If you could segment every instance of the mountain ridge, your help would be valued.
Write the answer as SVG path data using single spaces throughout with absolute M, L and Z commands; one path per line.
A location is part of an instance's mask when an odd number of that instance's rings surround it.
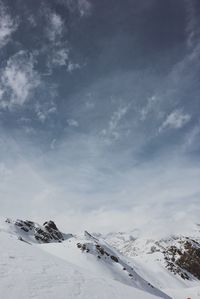
M 113 280 L 122 285 L 143 291 L 146 295 L 152 295 L 161 298 L 170 299 L 174 292 L 188 292 L 194 289 L 193 293 L 198 293 L 199 277 L 199 256 L 200 246 L 198 242 L 199 238 L 197 229 L 194 235 L 190 237 L 180 236 L 172 236 L 155 240 L 135 237 L 126 233 L 110 233 L 106 235 L 85 231 L 81 234 L 62 233 L 53 221 L 46 221 L 43 225 L 27 220 L 15 220 L 7 219 L 1 222 L 0 233 L 4 233 L 18 241 L 21 241 L 28 246 L 32 245 L 36 248 L 60 259 L 65 263 L 70 263 L 77 267 L 81 267 L 82 271 L 101 279 L 103 277 L 108 281 Z M 190 266 L 193 260 L 192 268 L 186 269 L 186 264 Z M 194 269 L 196 272 L 194 276 Z

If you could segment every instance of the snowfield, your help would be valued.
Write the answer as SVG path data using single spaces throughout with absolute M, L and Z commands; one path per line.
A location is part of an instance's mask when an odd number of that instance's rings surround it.
M 165 261 L 163 260 L 163 256 L 161 252 L 156 250 L 162 245 L 164 249 L 167 246 L 174 245 L 179 246 L 176 236 L 172 236 L 167 238 L 161 239 L 159 246 L 158 246 L 158 241 L 156 240 L 146 238 L 134 237 L 135 232 L 131 233 L 110 233 L 106 235 L 102 236 L 109 244 L 123 254 L 138 274 L 148 281 L 156 287 L 162 290 L 173 298 L 176 299 L 200 299 L 200 281 L 193 276 L 192 275 L 190 280 L 186 280 L 182 279 L 178 274 L 174 275 L 173 273 L 166 269 Z M 192 239 L 194 239 L 200 242 L 200 235 L 199 226 L 195 225 L 193 229 L 186 234 Z M 154 249 L 152 254 L 152 248 Z
M 85 269 L 61 259 L 41 250 L 39 246 L 31 245 L 18 240 L 15 236 L 4 232 L 0 232 L 0 295 L 2 299 L 27 299 L 31 298 L 44 299 L 72 299 L 76 298 L 87 299 L 120 299 L 124 298 L 131 299 L 135 298 L 140 299 L 158 299 L 158 297 L 152 295 L 108 278 L 104 278 L 99 275 L 94 275 Z
M 61 233 L 53 222 L 46 222 L 46 225 L 41 225 L 28 221 L 17 220 L 13 221 L 9 219 L 10 221 L 0 220 L 0 299 L 27 299 L 31 298 L 40 299 L 71 299 L 75 298 L 86 299 L 162 299 L 189 299 L 200 299 L 200 289 L 199 280 L 193 277 L 189 280 L 184 280 L 179 275 L 175 275 L 165 268 L 161 252 L 157 251 L 150 253 L 152 247 L 153 241 L 140 239 L 128 241 L 130 238 L 118 233 L 104 237 L 99 234 L 91 234 L 87 232 L 78 235 L 66 234 Z M 43 237 L 47 238 L 48 241 L 43 242 Z M 168 244 L 175 241 L 173 238 Z M 125 254 L 120 254 L 119 250 L 123 252 Z
M 161 291 L 153 286 L 134 271 L 134 269 L 127 263 L 126 259 L 122 257 L 111 248 L 105 243 L 101 240 L 97 239 L 98 244 L 100 244 L 102 249 L 106 251 L 111 256 L 116 256 L 119 262 L 114 262 L 105 254 L 100 256 L 96 250 L 96 246 L 95 243 L 91 243 L 91 237 L 84 234 L 81 236 L 73 237 L 65 241 L 61 244 L 46 244 L 38 245 L 45 250 L 65 260 L 83 268 L 87 272 L 91 273 L 96 276 L 102 277 L 114 280 L 124 284 L 130 286 L 140 289 L 157 296 L 161 298 L 169 299 L 169 297 Z M 82 250 L 77 250 L 77 244 L 80 244 L 81 242 L 86 245 L 89 251 L 88 253 L 82 252 Z

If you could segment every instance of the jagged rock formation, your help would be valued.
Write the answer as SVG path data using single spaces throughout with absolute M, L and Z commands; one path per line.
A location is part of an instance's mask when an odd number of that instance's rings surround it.
M 23 241 L 28 241 L 34 239 L 38 242 L 40 243 L 61 242 L 65 239 L 66 235 L 60 232 L 55 223 L 51 220 L 46 222 L 42 225 L 40 225 L 32 221 L 26 220 L 20 220 L 12 221 L 11 219 L 7 219 L 6 222 L 11 225 L 14 229 L 18 231 L 19 235 L 19 239 Z
M 200 245 L 197 241 L 189 239 L 190 238 L 180 238 L 182 239 L 178 240 L 177 246 L 173 245 L 168 247 L 166 251 L 163 252 L 166 262 L 166 267 L 175 274 L 178 274 L 184 279 L 190 280 L 190 274 L 199 279 L 200 279 Z

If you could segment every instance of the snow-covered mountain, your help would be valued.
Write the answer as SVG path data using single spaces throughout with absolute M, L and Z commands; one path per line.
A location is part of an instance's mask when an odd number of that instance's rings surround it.
M 7 219 L 0 222 L 0 240 L 1 244 L 0 251 L 0 292 L 5 299 L 16 298 L 24 299 L 31 298 L 59 298 L 80 298 L 84 299 L 103 298 L 127 298 L 150 299 L 163 298 L 167 299 L 174 298 L 198 298 L 200 292 L 198 276 L 199 256 L 198 230 L 194 239 L 179 236 L 161 240 L 151 240 L 134 237 L 130 234 L 120 233 L 111 233 L 106 235 L 94 234 L 87 232 L 75 235 L 61 232 L 53 221 L 46 222 L 42 225 L 29 221 Z M 189 262 L 188 256 L 192 257 Z
M 184 294 L 188 294 L 188 298 L 200 298 L 200 230 L 199 225 L 195 225 L 193 230 L 185 235 L 173 235 L 162 238 L 154 238 L 140 237 L 137 231 L 135 231 L 128 233 L 123 232 L 119 233 L 110 233 L 106 235 L 101 235 L 102 238 L 111 246 L 117 250 L 128 259 L 130 263 L 138 273 L 152 284 L 158 288 L 164 290 L 169 294 L 177 294 L 174 298 L 178 298 L 178 294 L 180 293 L 180 298 L 185 298 Z

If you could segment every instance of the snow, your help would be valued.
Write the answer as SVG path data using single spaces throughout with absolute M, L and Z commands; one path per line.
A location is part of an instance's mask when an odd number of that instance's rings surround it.
M 33 232 L 25 232 L 13 224 L 15 222 L 7 223 L 3 219 L 0 224 L 0 298 L 4 299 L 48 299 L 71 299 L 75 298 L 84 299 L 120 299 L 124 298 L 139 299 L 185 299 L 189 298 L 194 299 L 200 299 L 200 287 L 199 280 L 195 279 L 191 280 L 183 280 L 179 275 L 175 275 L 165 268 L 162 253 L 156 250 L 156 244 L 158 244 L 155 240 L 133 237 L 127 233 L 111 233 L 107 236 L 103 236 L 99 234 L 92 235 L 88 233 L 75 235 L 66 234 L 66 239 L 61 243 L 50 243 L 42 244 L 35 241 Z M 159 241 L 159 246 L 163 246 L 176 243 L 176 237 L 170 237 Z M 109 254 L 104 254 L 99 257 L 99 253 L 96 246 L 97 244 Z M 88 251 L 77 247 L 77 243 L 86 244 Z M 192 236 L 199 241 L 199 230 L 196 230 Z M 118 258 L 118 262 L 114 262 L 111 258 L 112 255 Z M 152 254 L 152 246 L 155 246 L 154 250 Z M 120 250 L 124 255 L 120 254 Z
M 192 280 L 183 280 L 179 275 L 175 275 L 166 269 L 165 264 L 163 260 L 163 255 L 158 250 L 152 253 L 151 248 L 156 245 L 157 241 L 155 240 L 137 236 L 136 238 L 131 237 L 133 234 L 123 233 L 110 233 L 104 236 L 104 239 L 115 248 L 125 255 L 131 266 L 135 269 L 137 273 L 152 284 L 166 293 L 175 299 L 185 299 L 189 298 L 194 299 L 200 299 L 200 285 L 199 280 L 194 278 L 194 276 Z M 172 245 L 181 246 L 177 241 L 177 236 L 171 236 L 164 239 L 159 240 L 159 245 L 164 247 L 167 245 Z M 200 242 L 200 233 L 198 228 L 194 225 L 194 230 L 187 233 L 190 238 Z M 180 239 L 182 236 L 179 236 Z
M 172 298 L 177 299 L 190 299 L 188 298 L 195 299 L 199 299 L 200 297 L 200 286 L 196 287 L 195 287 L 180 289 L 166 289 L 166 292 L 172 296 Z
M 42 250 L 41 250 L 39 246 L 27 244 L 26 242 L 19 241 L 15 235 L 0 231 L 0 290 L 1 298 L 10 299 L 16 298 L 25 299 L 56 299 L 72 299 L 76 298 L 85 299 L 120 299 L 124 298 L 131 299 L 135 298 L 140 299 L 158 299 L 158 297 L 152 295 L 108 278 L 101 277 L 100 275 L 94 275 L 85 269 L 76 265 L 71 262 L 65 261 Z
M 67 240 L 59 244 L 54 243 L 50 244 L 46 244 L 40 245 L 43 249 L 53 254 L 84 268 L 85 270 L 95 274 L 102 277 L 106 277 L 109 279 L 113 279 L 120 282 L 146 291 L 150 293 L 167 299 L 169 297 L 158 289 L 152 286 L 149 282 L 145 280 L 139 275 L 135 272 L 133 268 L 129 265 L 124 257 L 123 257 L 106 243 L 104 240 L 95 238 L 88 234 L 84 235 L 80 235 Z M 98 253 L 95 246 L 96 244 L 100 245 L 110 256 L 116 256 L 119 262 L 113 262 L 109 256 L 104 255 L 98 258 Z M 88 249 L 90 253 L 86 253 L 77 248 L 78 243 L 86 244 Z

